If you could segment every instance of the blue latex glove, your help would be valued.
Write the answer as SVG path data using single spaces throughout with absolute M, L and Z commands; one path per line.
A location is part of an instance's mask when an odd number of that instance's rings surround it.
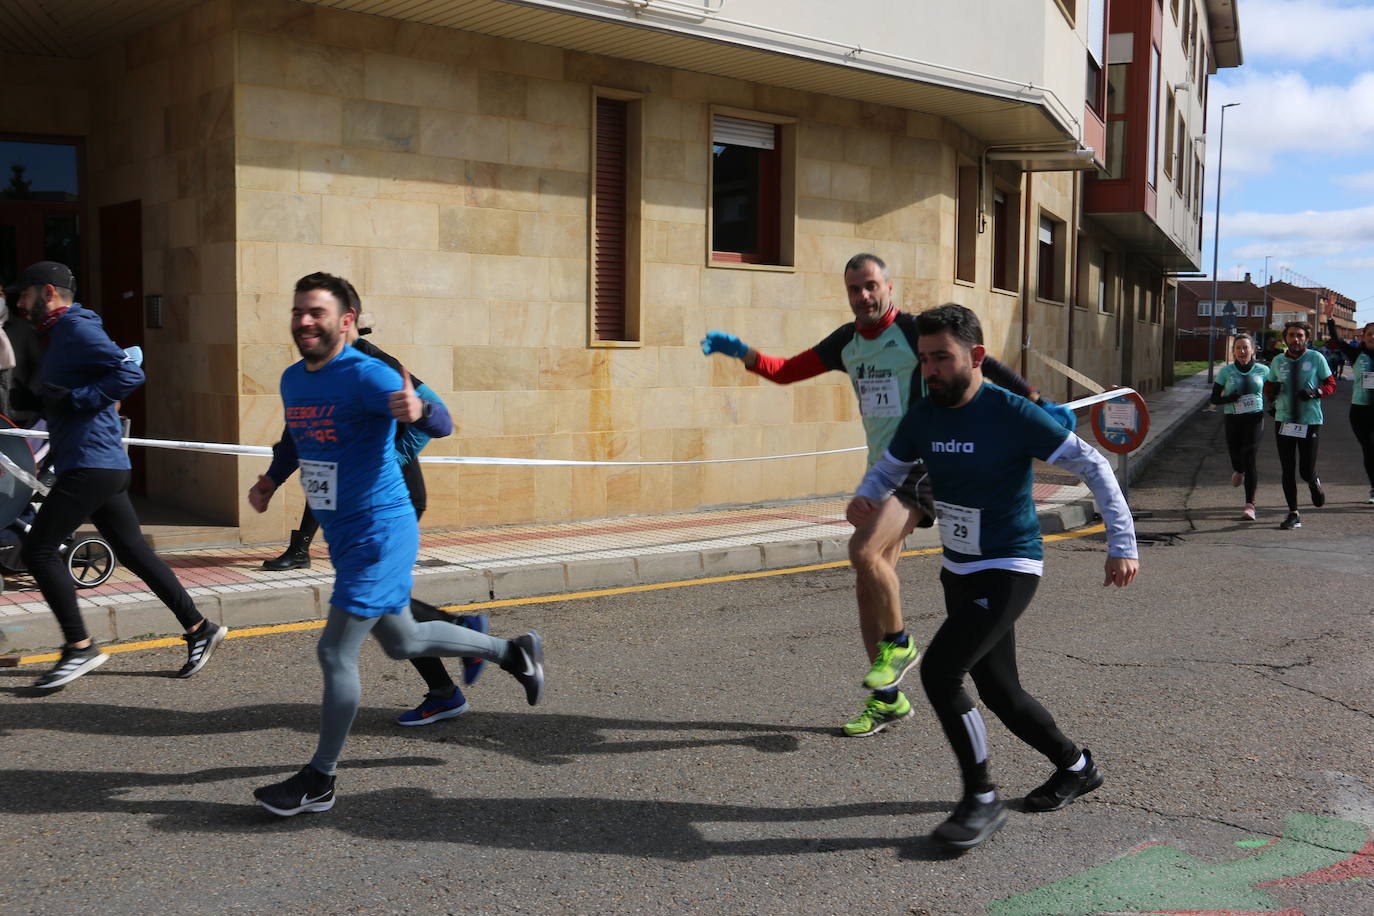
M 1077 426 L 1077 419 L 1073 410 L 1042 397 L 1038 403 L 1055 421 L 1070 431 L 1075 431 Z
M 142 367 L 143 359 L 143 352 L 141 347 L 137 346 L 124 348 L 125 355 L 138 366 Z
M 706 355 L 718 353 L 740 359 L 744 358 L 750 348 L 744 342 L 734 335 L 719 331 L 713 330 L 708 332 L 706 336 L 701 342 L 702 352 Z

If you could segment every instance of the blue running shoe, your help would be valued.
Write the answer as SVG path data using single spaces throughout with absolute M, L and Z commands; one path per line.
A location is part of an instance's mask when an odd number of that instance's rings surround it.
M 396 721 L 403 726 L 422 726 L 431 724 L 466 713 L 470 707 L 461 690 L 455 688 L 453 696 L 449 698 L 426 697 L 419 706 L 402 714 Z
M 486 664 L 486 660 L 482 658 L 466 658 L 462 659 L 463 669 L 463 681 L 465 686 L 471 686 L 480 676 Z M 487 615 L 482 614 L 474 615 L 457 615 L 455 623 L 483 634 L 489 634 L 489 620 Z

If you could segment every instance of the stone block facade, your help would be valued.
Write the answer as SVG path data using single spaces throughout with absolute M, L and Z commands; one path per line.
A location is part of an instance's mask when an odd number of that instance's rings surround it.
M 83 77 L 49 87 L 54 97 L 92 87 L 72 129 L 89 135 L 91 184 L 100 200 L 143 200 L 145 287 L 174 303 L 166 329 L 149 333 L 150 430 L 156 436 L 267 445 L 282 431 L 276 380 L 296 356 L 287 331 L 293 284 L 306 273 L 324 269 L 350 278 L 375 321 L 375 340 L 444 397 L 457 422 L 455 436 L 432 443 L 426 454 L 623 461 L 687 461 L 814 452 L 863 444 L 850 381 L 838 373 L 790 386 L 772 385 L 722 357 L 703 358 L 697 341 L 711 328 L 730 330 L 764 352 L 788 356 L 813 345 L 850 318 L 840 272 L 850 255 L 871 250 L 889 262 L 900 307 L 913 311 L 952 300 L 982 315 L 989 349 L 1059 398 L 1068 393 L 1062 378 L 1022 356 L 1023 329 L 1029 320 L 1031 345 L 1066 360 L 1071 306 L 1018 293 L 1035 273 L 1018 274 L 1016 291 L 991 288 L 992 238 L 978 235 L 975 281 L 954 280 L 958 167 L 979 161 L 981 144 L 948 121 L 919 112 L 281 0 L 213 0 L 86 63 Z M 539 468 L 430 465 L 428 527 L 469 526 L 602 517 L 848 492 L 865 467 L 861 452 L 763 462 L 632 467 Z M 795 126 L 795 249 L 788 267 L 722 266 L 706 257 L 713 106 L 787 119 Z M 636 94 L 642 116 L 639 340 L 611 347 L 589 344 L 588 269 L 593 100 L 598 89 Z M 242 498 L 266 461 L 152 453 L 151 494 L 239 524 L 244 542 L 280 540 L 295 526 L 303 502 L 293 486 L 261 517 Z M 1074 225 L 1075 183 L 1069 174 L 1017 175 L 1024 196 Z M 1115 318 L 1091 316 L 1073 326 L 1074 358 L 1107 345 Z M 5 128 L 55 131 L 5 101 Z M 1085 371 L 1115 383 L 1107 358 Z

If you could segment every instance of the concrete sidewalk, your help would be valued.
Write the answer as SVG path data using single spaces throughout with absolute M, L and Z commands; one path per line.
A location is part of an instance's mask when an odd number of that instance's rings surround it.
M 430 532 L 423 534 L 415 574 L 414 596 L 439 605 L 464 604 L 845 561 L 850 526 L 842 518 L 847 497 L 752 506 L 708 509 L 687 513 L 554 524 Z M 179 550 L 162 553 L 207 617 L 237 627 L 320 619 L 327 610 L 333 575 L 324 548 L 316 546 L 311 570 L 263 572 L 261 561 L 280 552 L 273 547 Z M 120 567 L 104 586 L 79 593 L 88 628 L 98 643 L 180 632 L 170 612 L 128 571 Z M 0 599 L 0 652 L 45 651 L 62 643 L 56 622 L 29 578 L 11 576 Z M 1145 443 L 1130 457 L 1129 476 L 1135 479 L 1183 421 L 1205 403 L 1209 391 L 1204 372 L 1147 398 L 1152 425 Z M 1051 534 L 1084 526 L 1094 517 L 1088 489 L 1055 469 L 1039 464 L 1034 492 L 1043 531 Z M 907 541 L 912 550 L 939 546 L 935 528 L 915 532 Z M 1080 433 L 1091 442 L 1085 411 L 1080 411 Z

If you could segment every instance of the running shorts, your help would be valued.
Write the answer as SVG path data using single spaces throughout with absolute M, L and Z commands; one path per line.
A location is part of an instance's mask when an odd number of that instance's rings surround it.
M 359 617 L 375 617 L 404 611 L 409 607 L 413 568 L 419 547 L 419 530 L 415 515 L 409 511 L 404 516 L 382 519 L 368 519 L 365 527 L 345 532 L 326 531 L 335 577 L 334 589 L 330 600 L 332 605 Z
M 894 492 L 895 497 L 910 509 L 920 512 L 922 516 L 916 527 L 929 528 L 935 523 L 936 513 L 930 480 L 923 462 L 917 461 L 903 482 Z

